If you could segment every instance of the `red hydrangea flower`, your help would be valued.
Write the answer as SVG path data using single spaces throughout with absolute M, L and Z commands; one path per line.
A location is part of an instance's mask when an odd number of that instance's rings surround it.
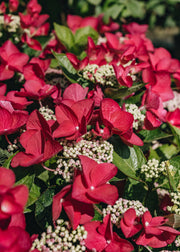
M 94 250 L 99 252 L 103 251 L 104 252 L 129 252 L 134 250 L 134 248 L 131 243 L 124 239 L 123 239 L 116 234 L 118 233 L 113 232 L 111 220 L 111 215 L 106 215 L 108 216 L 104 216 L 103 223 L 96 221 L 90 222 L 85 224 L 84 227 L 87 232 L 87 237 L 85 241 L 85 246 L 92 251 Z
M 11 162 L 11 166 L 13 167 L 22 166 L 26 167 L 31 165 L 40 163 L 44 162 L 49 159 L 60 151 L 61 151 L 63 147 L 56 141 L 53 138 L 51 134 L 51 130 L 48 124 L 41 114 L 36 110 L 34 110 L 30 115 L 26 125 L 26 129 L 27 129 L 20 137 L 20 142 L 24 148 L 26 152 L 20 152 L 16 154 L 13 158 Z
M 30 249 L 32 244 L 31 239 L 28 233 L 23 229 L 19 227 L 9 227 L 9 228 L 5 230 L 1 230 L 0 228 L 0 246 L 1 252 L 29 252 Z
M 81 162 L 82 168 L 82 172 L 76 175 L 75 179 L 74 180 L 72 191 L 72 198 L 85 203 L 93 204 L 97 203 L 102 202 L 112 205 L 113 205 L 118 198 L 118 192 L 117 188 L 113 185 L 108 184 L 108 181 L 115 176 L 117 172 L 117 168 L 115 165 L 107 163 L 98 164 L 96 161 L 85 156 L 80 155 L 79 157 Z
M 12 170 L 7 169 L 3 167 L 0 167 L 0 230 L 2 229 L 6 229 L 11 221 L 12 216 L 15 215 L 18 220 L 18 226 L 21 221 L 22 223 L 22 216 L 17 216 L 17 214 L 22 214 L 23 210 L 28 199 L 28 188 L 24 185 L 22 185 L 14 186 L 15 180 L 15 176 Z M 15 222 L 14 220 L 11 224 L 12 227 Z M 17 222 L 15 225 L 17 226 Z
M 144 94 L 142 98 L 142 104 L 141 104 L 146 110 L 146 116 L 144 122 L 144 127 L 149 130 L 155 129 L 155 128 L 159 127 L 162 123 L 166 121 L 166 116 L 167 112 L 163 107 L 163 105 L 161 97 L 155 92 L 151 90 L 151 87 L 149 87 Z
M 28 116 L 28 112 L 26 111 L 14 110 L 14 109 L 9 101 L 0 101 L 0 119 L 1 117 L 0 124 L 0 135 L 6 135 L 11 134 L 15 132 L 27 122 Z
M 102 100 L 100 108 L 100 114 L 102 122 L 103 123 L 105 127 L 102 131 L 103 136 L 103 132 L 108 133 L 109 130 L 110 134 L 109 137 L 114 134 L 120 135 L 121 140 L 130 145 L 134 145 L 133 144 L 142 146 L 143 144 L 142 140 L 136 135 L 133 132 L 132 128 L 133 120 L 134 120 L 133 115 L 127 112 L 122 110 L 117 102 L 116 103 L 113 99 L 107 98 L 106 98 Z
M 0 48 L 0 80 L 4 80 L 12 78 L 14 75 L 15 71 L 19 72 L 23 72 L 23 68 L 26 63 L 28 62 L 29 58 L 29 56 L 24 53 L 19 52 L 19 51 L 15 45 L 9 40 L 7 40 Z
M 92 205 L 93 204 L 89 204 L 82 202 L 81 202 L 72 198 L 72 185 L 67 185 L 69 186 L 66 186 L 58 193 L 53 197 L 53 201 L 52 212 L 53 221 L 56 221 L 59 217 L 61 213 L 63 207 L 70 221 L 71 225 L 73 229 L 76 229 L 79 224 L 83 224 L 89 221 L 93 218 L 94 214 L 94 209 Z
M 93 104 L 94 106 L 93 100 L 89 99 L 85 99 L 77 102 L 73 103 L 74 104 L 70 107 L 62 103 L 57 106 L 55 110 L 56 117 L 59 124 L 58 128 L 53 132 L 53 137 L 57 138 L 64 137 L 69 140 L 75 140 L 86 133 L 87 132 L 87 128 L 86 128 L 89 121 L 90 121 L 93 110 Z
M 149 211 L 147 211 L 143 214 L 142 218 L 143 230 L 140 235 L 136 240 L 136 244 L 146 246 L 146 245 L 151 247 L 154 248 L 158 248 L 167 246 L 167 245 L 172 243 L 175 239 L 177 235 L 180 235 L 180 232 L 168 226 L 163 225 L 167 222 L 167 219 L 164 217 L 159 216 L 157 217 L 152 217 Z
M 126 238 L 128 238 L 134 235 L 139 232 L 142 228 L 142 224 L 140 224 L 140 218 L 136 216 L 136 213 L 134 209 L 133 208 L 129 208 L 123 215 L 123 219 L 122 217 L 120 224 L 121 229 L 124 234 Z
M 14 12 L 17 11 L 19 4 L 19 0 L 9 0 L 9 5 L 8 3 L 9 10 L 10 12 Z
M 178 128 L 180 128 L 180 109 L 178 108 L 176 109 L 172 112 L 168 112 L 166 118 L 167 122 L 168 122 L 174 126 Z

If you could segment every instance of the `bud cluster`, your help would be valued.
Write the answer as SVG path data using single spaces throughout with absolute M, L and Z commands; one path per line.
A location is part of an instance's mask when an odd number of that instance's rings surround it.
M 160 178 L 160 175 L 166 175 L 167 173 L 166 166 L 168 166 L 168 168 L 171 172 L 173 170 L 173 166 L 168 164 L 168 161 L 164 161 L 160 163 L 159 160 L 153 158 L 148 161 L 147 164 L 143 164 L 140 169 L 141 174 L 143 174 L 144 175 L 146 180 L 150 180 Z
M 163 106 L 168 109 L 168 111 L 172 112 L 173 111 L 178 108 L 180 109 L 180 93 L 179 93 L 175 91 L 173 91 L 174 97 L 174 98 L 170 100 L 163 103 Z
M 136 200 L 129 200 L 121 198 L 119 198 L 115 203 L 113 206 L 109 205 L 105 208 L 102 210 L 103 214 L 103 216 L 106 216 L 107 214 L 111 214 L 111 220 L 114 225 L 119 226 L 120 222 L 121 219 L 123 214 L 130 208 L 132 208 L 136 211 L 136 215 L 139 217 L 143 215 L 143 213 L 147 211 L 148 209 L 144 207 L 140 201 Z
M 78 155 L 83 155 L 93 159 L 94 160 L 99 163 L 104 163 L 102 162 L 111 163 L 113 160 L 113 145 L 106 141 L 102 139 L 96 140 L 98 139 L 89 140 L 83 139 L 78 142 L 75 141 L 69 142 L 66 141 L 64 142 L 59 143 L 64 146 L 63 151 L 63 155 L 61 159 L 57 160 L 57 167 L 55 171 L 55 174 L 57 174 L 61 175 L 66 182 L 70 182 L 73 177 L 74 173 L 74 168 L 79 169 L 81 169 L 80 161 L 78 159 Z
M 145 116 L 141 111 L 136 104 L 125 104 L 126 111 L 132 114 L 134 118 L 133 124 L 133 128 L 137 130 L 139 127 L 140 129 L 143 124 L 145 117 Z
M 95 64 L 90 64 L 92 65 L 87 65 L 83 70 L 83 78 L 99 84 L 103 86 L 115 86 L 117 83 L 117 81 L 113 66 L 108 64 L 100 66 L 99 68 L 99 66 Z
M 4 15 L 0 15 L 0 25 L 2 25 L 7 28 L 7 31 L 10 32 L 15 33 L 19 28 L 20 30 L 20 17 L 17 15 L 9 15 L 10 20 L 11 21 L 6 24 L 4 18 L 5 20 Z
M 44 106 L 40 108 L 39 111 L 41 113 L 45 119 L 45 120 L 49 121 L 47 120 L 56 120 L 56 117 L 53 110 L 52 110 L 47 107 L 44 107 Z
M 167 210 L 171 212 L 175 212 L 176 214 L 180 215 L 180 192 L 178 191 L 176 192 L 171 192 L 170 194 L 171 200 L 174 205 L 172 206 L 167 206 Z
M 7 148 L 8 152 L 13 152 L 17 150 L 18 148 L 19 147 L 15 144 L 10 144 L 12 145 L 8 145 Z
M 180 236 L 177 236 L 176 241 L 175 239 L 175 243 L 176 247 L 180 247 Z
M 35 248 L 43 252 L 63 252 L 67 251 L 76 252 L 81 252 L 86 251 L 86 247 L 84 245 L 84 241 L 87 237 L 87 232 L 84 228 L 83 226 L 78 226 L 76 230 L 72 230 L 71 226 L 70 226 L 69 222 L 59 219 L 56 224 L 55 230 L 53 230 L 52 226 L 48 226 L 46 233 L 45 232 L 41 234 L 41 238 L 39 239 L 35 239 L 31 248 L 31 251 L 35 249 Z

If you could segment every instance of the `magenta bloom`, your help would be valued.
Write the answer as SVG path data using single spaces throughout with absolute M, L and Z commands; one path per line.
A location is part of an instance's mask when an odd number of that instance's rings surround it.
M 140 218 L 136 216 L 136 213 L 134 209 L 133 208 L 129 208 L 124 214 L 122 219 L 121 220 L 120 225 L 121 229 L 123 232 L 126 238 L 128 238 L 134 235 L 139 232 L 142 228 L 142 224 L 140 224 Z
M 21 135 L 20 140 L 21 143 L 25 150 L 25 152 L 20 152 L 16 154 L 13 158 L 11 162 L 11 166 L 13 167 L 22 166 L 26 167 L 31 165 L 40 163 L 44 162 L 49 159 L 60 151 L 62 150 L 62 146 L 56 141 L 52 138 L 51 134 L 51 130 L 48 124 L 41 114 L 36 110 L 34 110 L 30 115 L 26 125 L 26 131 Z
M 94 106 L 93 100 L 89 99 L 85 99 L 77 102 L 74 102 L 72 106 L 70 107 L 62 103 L 57 106 L 55 111 L 56 115 L 57 121 L 59 125 L 55 131 L 53 133 L 53 137 L 56 138 L 64 137 L 69 140 L 75 140 L 86 133 L 87 131 L 87 125 L 90 120 L 93 110 L 93 104 Z
M 113 232 L 111 220 L 111 215 L 106 215 L 108 216 L 105 216 L 102 223 L 98 221 L 89 222 L 84 225 L 85 229 L 88 233 L 85 242 L 86 247 L 92 251 L 92 249 L 96 249 L 96 251 L 101 252 L 101 251 L 106 252 L 129 252 L 134 250 L 134 248 L 131 243 L 124 239 L 123 239 L 116 234 L 118 233 Z
M 19 51 L 13 43 L 9 40 L 8 39 L 0 48 L 0 80 L 4 80 L 12 78 L 14 75 L 15 71 L 19 72 L 23 72 L 23 68 L 26 63 L 28 62 L 29 58 L 29 56 L 24 53 L 19 52 Z
M 61 213 L 63 207 L 70 221 L 71 225 L 73 229 L 76 229 L 79 224 L 83 224 L 89 221 L 93 218 L 94 214 L 94 209 L 92 205 L 93 204 L 89 204 L 82 202 L 81 202 L 72 198 L 72 192 L 71 194 L 72 189 L 72 185 L 67 185 L 58 193 L 53 197 L 53 201 L 52 212 L 53 221 L 56 221 L 59 217 Z
M 95 161 L 94 160 L 82 155 L 79 156 L 81 162 L 82 168 L 82 172 L 75 177 L 73 185 L 72 194 L 72 198 L 73 198 L 82 202 L 91 204 L 103 202 L 109 204 L 113 205 L 118 198 L 118 192 L 117 188 L 113 185 L 108 184 L 107 182 L 116 175 L 117 171 L 117 167 L 116 166 L 112 164 L 106 163 L 99 164 Z
M 1 230 L 0 228 L 0 244 L 1 252 L 29 252 L 30 249 L 32 244 L 31 239 L 28 233 L 23 229 L 19 227 L 15 227 L 10 227 L 9 228 L 5 230 Z
M 168 122 L 174 126 L 178 128 L 180 128 L 180 109 L 178 108 L 172 112 L 168 112 L 167 115 L 166 119 L 167 121 Z
M 180 235 L 180 232 L 168 226 L 163 225 L 166 223 L 167 219 L 164 217 L 159 216 L 157 217 L 152 217 L 149 211 L 146 211 L 142 217 L 143 230 L 139 237 L 137 238 L 136 243 L 136 244 L 145 246 L 146 245 L 147 245 L 153 248 L 159 248 L 167 246 L 167 245 L 172 243 L 175 239 L 177 235 Z
M 28 188 L 24 185 L 19 185 L 14 187 L 15 180 L 15 176 L 12 170 L 7 169 L 3 167 L 0 167 L 0 230 L 2 229 L 6 229 L 11 221 L 12 221 L 11 226 L 13 226 L 13 222 L 15 223 L 15 220 L 11 220 L 13 215 L 15 215 L 17 219 L 15 225 L 17 226 L 17 221 L 18 221 L 18 225 L 22 226 L 24 225 L 19 223 L 21 220 L 22 222 L 22 216 L 19 216 L 19 214 L 22 214 L 23 210 L 28 199 Z
M 15 110 L 14 109 L 9 101 L 0 101 L 0 119 L 1 117 L 0 124 L 0 135 L 6 135 L 11 134 L 15 132 L 27 122 L 28 116 L 28 112 L 25 111 Z
M 132 128 L 133 120 L 134 120 L 133 115 L 127 112 L 122 110 L 117 102 L 116 103 L 113 99 L 107 98 L 106 98 L 102 100 L 100 109 L 100 113 L 101 119 L 105 127 L 103 130 L 104 131 L 108 132 L 109 130 L 110 134 L 109 137 L 114 134 L 120 135 L 121 140 L 130 145 L 134 145 L 133 144 L 142 146 L 143 144 L 142 140 L 136 135 L 133 132 Z

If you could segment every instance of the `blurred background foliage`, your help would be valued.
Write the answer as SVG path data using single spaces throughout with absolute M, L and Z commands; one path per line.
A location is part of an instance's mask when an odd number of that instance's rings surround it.
M 57 21 L 65 22 L 64 15 L 71 14 L 83 16 L 99 15 L 100 13 L 104 13 L 104 21 L 108 22 L 109 18 L 121 23 L 122 22 L 136 21 L 136 22 L 149 24 L 150 28 L 152 28 L 157 25 L 164 27 L 174 27 L 180 25 L 180 14 L 179 16 L 180 8 L 180 0 L 117 0 L 59 0 L 61 1 L 53 0 L 39 0 L 39 1 L 43 7 L 45 12 L 50 14 L 52 22 Z
M 104 22 L 108 23 L 109 19 L 111 18 L 120 24 L 132 22 L 137 22 L 140 24 L 149 24 L 149 32 L 147 35 L 153 42 L 156 48 L 162 46 L 169 50 L 172 54 L 172 56 L 180 59 L 180 51 L 179 47 L 180 41 L 180 0 L 37 0 L 42 5 L 43 9 L 42 12 L 50 15 L 49 21 L 53 29 L 53 22 L 60 24 L 66 25 L 66 18 L 68 14 L 77 15 L 84 17 L 89 16 L 97 16 L 102 13 L 104 14 Z M 24 1 L 28 3 L 28 0 Z

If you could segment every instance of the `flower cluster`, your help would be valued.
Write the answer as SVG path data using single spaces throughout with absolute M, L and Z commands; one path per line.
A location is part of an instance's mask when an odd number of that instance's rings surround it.
M 143 123 L 145 118 L 145 116 L 141 111 L 136 104 L 125 104 L 126 111 L 132 114 L 134 118 L 133 124 L 133 128 L 137 130 L 139 129 L 137 128 L 142 128 Z
M 119 198 L 115 203 L 113 206 L 109 205 L 105 208 L 103 208 L 102 212 L 104 217 L 105 216 L 108 214 L 111 214 L 111 219 L 112 223 L 116 225 L 117 226 L 121 225 L 120 224 L 121 219 L 123 215 L 128 209 L 133 208 L 135 211 L 137 216 L 142 216 L 144 212 L 145 212 L 148 210 L 147 208 L 143 206 L 141 202 L 137 200 L 129 200 L 121 198 Z
M 140 169 L 141 174 L 144 176 L 145 176 L 146 180 L 147 180 L 157 179 L 162 177 L 160 176 L 167 173 L 167 168 L 166 168 L 168 165 L 168 168 L 171 172 L 174 169 L 172 165 L 169 165 L 167 161 L 164 161 L 160 163 L 159 160 L 153 158 L 153 159 L 148 160 L 147 164 L 143 164 Z
M 33 242 L 31 249 L 32 252 L 36 247 L 39 251 L 44 252 L 66 252 L 64 251 L 81 252 L 86 251 L 86 247 L 84 245 L 84 241 L 87 237 L 87 232 L 84 228 L 83 226 L 78 226 L 76 230 L 72 230 L 70 223 L 61 219 L 56 220 L 56 225 L 54 229 L 53 229 L 52 225 L 48 227 L 46 233 L 45 232 L 41 234 L 41 238 L 40 239 L 36 238 Z
M 180 110 L 180 95 L 177 91 L 173 91 L 174 98 L 170 100 L 163 103 L 163 105 L 166 109 L 167 107 L 167 110 L 171 112 L 177 109 L 178 107 Z
M 117 81 L 115 73 L 112 65 L 107 64 L 100 66 L 99 66 L 95 64 L 89 64 L 83 69 L 82 74 L 83 78 L 91 81 L 100 85 L 105 86 L 115 86 L 117 85 Z
M 82 139 L 78 142 L 74 141 L 68 142 L 69 141 L 65 141 L 59 143 L 64 146 L 62 156 L 61 158 L 57 160 L 57 167 L 54 173 L 57 174 L 61 175 L 66 182 L 68 182 L 72 180 L 74 174 L 74 170 L 77 169 L 81 169 L 80 161 L 78 160 L 78 156 L 81 155 L 88 156 L 86 157 L 92 158 L 98 163 L 104 163 L 102 162 L 111 163 L 113 159 L 113 145 L 106 141 L 101 138 L 98 140 L 99 139 L 94 139 L 90 140 Z
M 10 0 L 0 2 L 0 38 L 2 42 L 0 49 L 0 133 L 1 140 L 0 153 L 0 194 L 0 251 L 5 252 L 9 251 L 28 252 L 30 248 L 32 252 L 45 251 L 93 251 L 102 252 L 121 251 L 130 252 L 135 250 L 142 251 L 149 246 L 154 252 L 158 248 L 173 249 L 175 239 L 180 233 L 172 227 L 180 228 L 179 224 L 173 217 L 179 215 L 180 202 L 179 197 L 180 127 L 179 89 L 180 85 L 180 61 L 172 58 L 169 52 L 163 48 L 155 48 L 150 39 L 146 38 L 147 25 L 140 25 L 135 22 L 119 26 L 110 19 L 108 23 L 104 23 L 103 15 L 92 17 L 67 16 L 67 27 L 54 23 L 54 30 L 50 32 L 51 25 L 47 22 L 49 15 L 41 14 L 42 8 L 37 0 L 29 0 L 26 6 L 23 1 Z M 32 234 L 33 246 L 29 235 L 25 230 L 25 218 L 27 222 L 27 231 Z M 51 224 L 38 240 L 39 228 L 45 230 Z M 163 216 L 158 216 L 161 210 L 165 212 Z M 14 167 L 17 181 L 15 185 Z M 155 198 L 160 197 L 155 203 Z
M 174 205 L 172 206 L 167 206 L 167 210 L 171 212 L 173 212 L 179 215 L 180 215 L 180 192 L 178 191 L 176 192 L 171 192 L 170 194 L 171 200 Z
M 25 230 L 26 225 L 25 222 L 25 217 L 23 211 L 27 202 L 28 198 L 28 190 L 27 186 L 23 185 L 19 185 L 15 186 L 15 176 L 12 170 L 7 169 L 3 167 L 0 167 L 0 198 L 1 196 L 0 206 L 1 211 L 0 218 L 0 246 L 2 251 L 20 251 L 29 252 L 31 245 L 31 240 L 29 234 Z M 23 236 L 23 242 L 22 242 L 21 238 Z
M 180 247 L 180 236 L 177 236 L 176 241 L 175 239 L 175 243 L 176 247 Z
M 43 116 L 45 119 L 45 120 L 49 121 L 47 120 L 56 120 L 56 118 L 54 114 L 53 110 L 52 110 L 47 107 L 41 107 L 39 110 L 39 111 Z

